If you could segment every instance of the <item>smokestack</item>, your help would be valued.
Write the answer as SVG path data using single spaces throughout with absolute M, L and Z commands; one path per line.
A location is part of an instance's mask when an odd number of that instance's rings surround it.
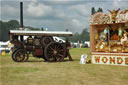
M 19 30 L 24 30 L 23 21 L 23 2 L 20 2 L 20 26 Z M 24 39 L 23 35 L 20 35 L 20 40 L 23 41 Z
M 20 2 L 20 30 L 24 30 L 23 21 L 23 2 Z

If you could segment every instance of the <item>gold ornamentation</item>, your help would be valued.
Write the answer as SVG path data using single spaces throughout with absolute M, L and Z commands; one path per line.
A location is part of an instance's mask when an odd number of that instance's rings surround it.
M 107 10 L 111 13 L 112 21 L 114 24 L 116 22 L 116 18 L 118 11 L 119 13 L 120 8 L 116 10 L 111 10 L 113 11 L 109 10 Z

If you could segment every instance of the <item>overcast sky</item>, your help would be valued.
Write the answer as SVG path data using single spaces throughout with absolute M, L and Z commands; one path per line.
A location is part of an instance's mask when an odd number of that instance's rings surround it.
M 48 28 L 48 30 L 64 31 L 67 29 L 68 29 L 73 32 L 80 32 L 85 28 L 89 28 L 89 18 L 91 13 L 91 9 L 93 6 L 97 10 L 99 7 L 102 8 L 105 13 L 108 13 L 107 9 L 111 9 L 109 10 L 121 8 L 121 10 L 128 8 L 128 0 L 0 0 L 0 19 L 4 20 L 2 21 L 7 21 L 12 19 L 19 20 L 20 14 L 20 1 L 23 1 L 24 13 L 24 24 L 25 26 L 29 26 L 41 28 L 41 27 Z

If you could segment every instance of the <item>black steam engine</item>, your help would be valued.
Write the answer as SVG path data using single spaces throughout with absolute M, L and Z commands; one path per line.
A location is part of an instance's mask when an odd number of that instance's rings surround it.
M 10 30 L 9 35 L 10 33 L 10 40 L 13 45 L 14 43 L 14 47 L 12 49 L 12 59 L 17 62 L 23 62 L 28 60 L 30 54 L 34 56 L 35 57 L 39 58 L 43 58 L 46 61 L 63 61 L 65 57 L 69 56 L 69 60 L 73 60 L 72 59 L 69 52 L 70 43 L 69 43 L 67 38 L 68 36 L 72 36 L 72 32 L 65 32 L 49 31 L 26 31 L 22 29 L 24 29 L 23 24 L 23 15 L 22 6 L 22 2 L 20 3 L 21 7 L 20 5 L 21 11 L 21 17 L 20 21 L 21 23 L 20 30 Z M 61 40 L 59 40 L 56 38 L 54 38 L 54 36 L 59 37 L 66 37 L 66 40 L 65 41 Z
M 66 36 L 70 36 L 73 34 L 70 32 L 61 32 L 45 31 L 26 31 L 14 30 L 10 30 L 10 40 L 12 44 L 13 42 L 14 46 L 12 50 L 12 58 L 13 60 L 18 62 L 27 61 L 29 57 L 30 52 L 33 56 L 40 58 L 42 58 L 47 61 L 63 61 L 64 58 L 68 56 L 69 56 L 69 59 L 72 60 L 70 55 L 69 52 L 70 42 L 69 44 L 68 40 L 65 41 L 61 40 L 57 40 L 59 39 L 52 37 L 55 36 L 63 36 L 68 37 Z

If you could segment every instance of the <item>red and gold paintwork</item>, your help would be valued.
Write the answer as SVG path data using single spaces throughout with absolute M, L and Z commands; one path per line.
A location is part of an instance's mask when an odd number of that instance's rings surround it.
M 117 21 L 113 22 L 111 13 L 106 14 L 99 12 L 101 13 L 97 13 L 91 16 L 90 23 L 90 43 L 91 49 L 92 63 L 95 64 L 107 64 L 120 65 L 124 65 L 128 66 L 128 39 L 123 42 L 123 44 L 121 44 L 121 39 L 123 39 L 124 32 L 125 33 L 127 33 L 127 38 L 128 36 L 128 9 L 124 10 L 120 12 L 118 12 L 116 16 L 115 15 L 116 20 Z M 106 40 L 99 37 L 104 37 L 100 34 L 103 34 L 105 29 L 108 28 L 109 32 L 108 30 L 107 36 L 107 40 Z M 122 37 L 121 37 L 116 33 L 119 33 L 119 30 L 120 26 L 122 30 L 123 28 Z M 113 58 L 117 59 L 113 62 L 117 62 L 115 63 L 111 63 L 109 59 L 112 59 Z M 101 60 L 98 62 L 97 63 L 95 57 L 100 57 Z M 103 59 L 108 59 L 106 60 L 108 61 L 104 62 L 105 60 Z M 106 15 L 107 17 L 105 20 Z M 98 17 L 101 16 L 103 17 Z M 110 32 L 111 31 L 113 32 Z M 104 35 L 105 37 L 105 34 Z M 121 60 L 122 59 L 124 60 Z

